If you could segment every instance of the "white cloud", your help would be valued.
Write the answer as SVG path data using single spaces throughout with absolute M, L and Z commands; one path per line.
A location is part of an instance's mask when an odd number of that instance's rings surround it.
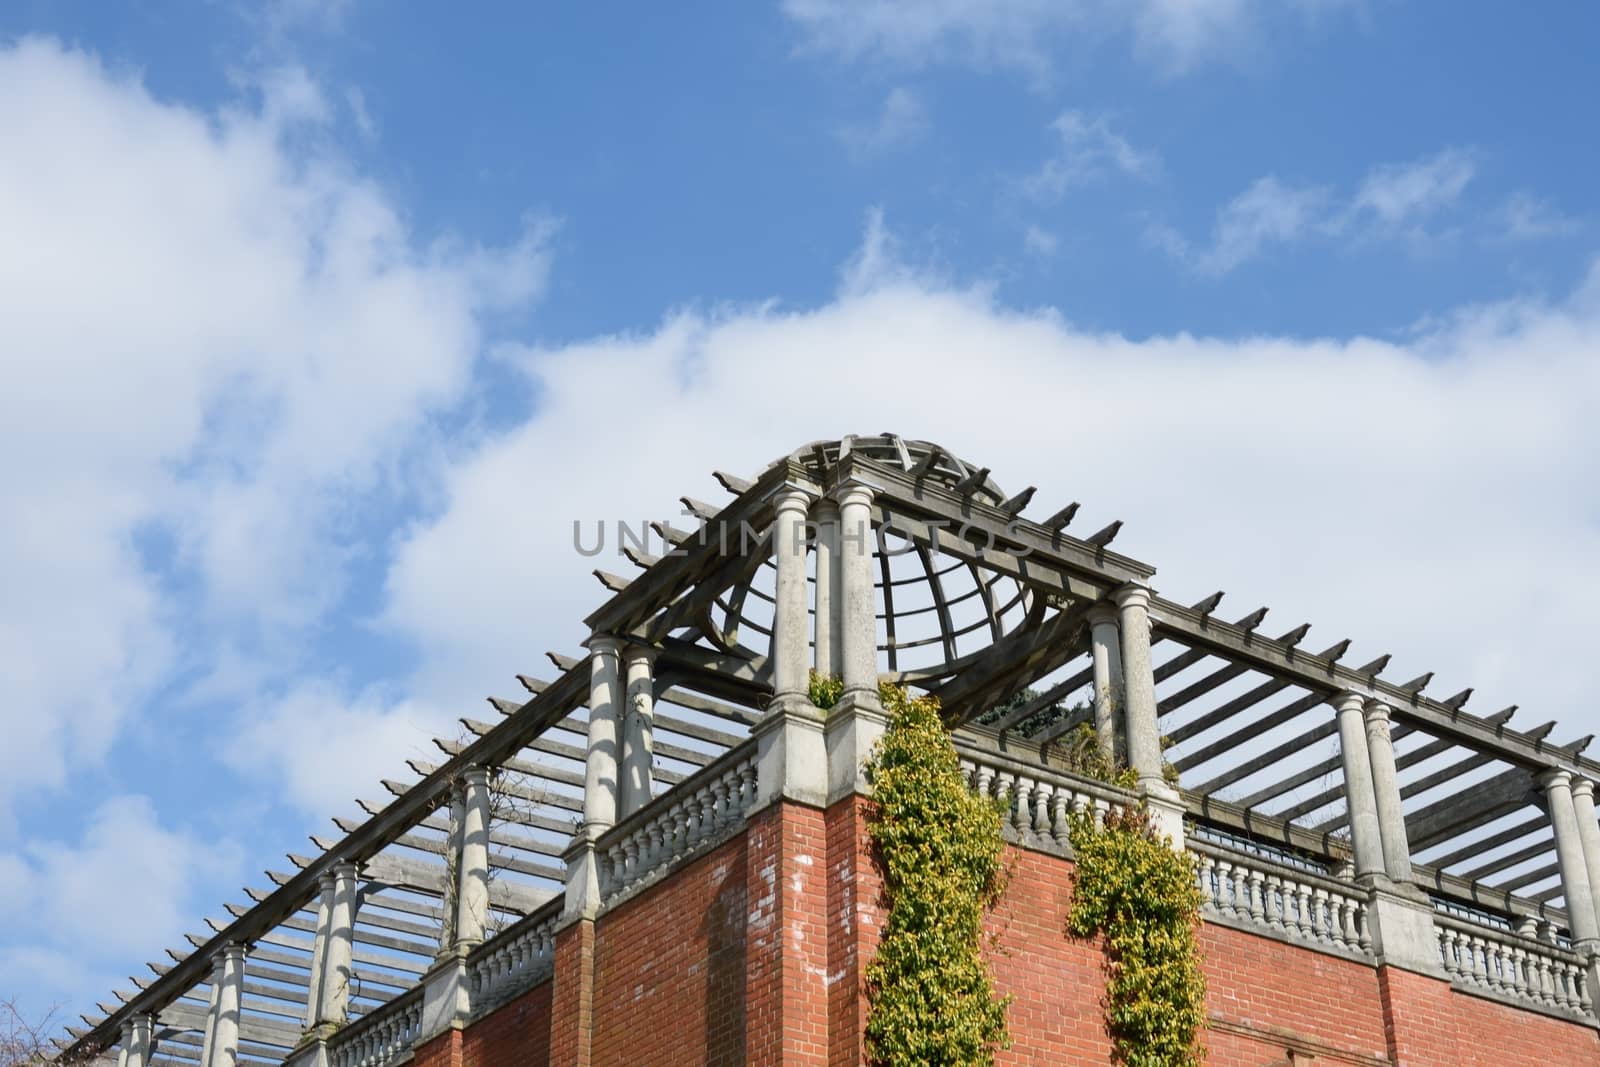
M 1474 175 L 1475 167 L 1469 155 L 1453 148 L 1428 158 L 1407 163 L 1382 165 L 1374 168 L 1365 178 L 1351 205 L 1354 214 L 1368 213 L 1385 227 L 1397 228 L 1413 224 L 1454 205 Z
M 1054 255 L 1058 247 L 1059 242 L 1057 237 L 1052 233 L 1036 225 L 1030 225 L 1025 229 L 1023 238 L 1024 250 L 1031 255 L 1046 258 Z
M 354 812 L 353 800 L 387 797 L 379 784 L 382 779 L 410 780 L 407 762 L 413 758 L 435 763 L 444 758 L 432 738 L 456 739 L 461 727 L 450 727 L 452 716 L 436 708 L 371 689 L 349 696 L 327 681 L 311 680 L 298 685 L 278 699 L 246 708 L 243 727 L 232 737 L 224 758 L 242 775 L 272 785 L 274 793 L 316 819 Z M 489 717 L 486 705 L 474 717 Z
M 108 957 L 157 960 L 164 948 L 181 946 L 183 932 L 203 930 L 196 911 L 195 883 L 235 882 L 241 865 L 239 848 L 234 841 L 200 837 L 163 826 L 148 797 L 124 794 L 107 799 L 93 812 L 78 843 L 30 841 L 16 854 L 0 857 L 0 914 L 29 919 L 15 924 L 17 938 L 0 949 L 0 973 L 27 979 L 26 992 L 38 997 L 42 991 L 81 994 L 94 986 L 125 985 L 122 977 L 97 972 Z
M 1160 171 L 1160 157 L 1155 151 L 1135 148 L 1125 137 L 1113 130 L 1104 116 L 1090 116 L 1078 110 L 1066 110 L 1050 126 L 1059 139 L 1052 153 L 1038 170 L 1022 179 L 1021 188 L 1027 195 L 1040 200 L 1057 200 L 1071 188 L 1102 179 L 1112 173 L 1143 180 L 1153 179 Z
M 201 670 L 219 642 L 294 644 L 303 627 L 337 599 L 351 554 L 365 551 L 347 525 L 352 502 L 393 489 L 420 429 L 468 388 L 486 311 L 529 299 L 542 285 L 544 227 L 530 222 L 524 242 L 503 250 L 419 238 L 382 190 L 350 169 L 325 136 L 328 110 L 316 83 L 289 67 L 256 79 L 256 96 L 211 115 L 154 99 L 135 77 L 109 73 L 91 57 L 31 38 L 0 50 L 0 138 L 19 165 L 0 172 L 0 350 L 7 354 L 7 388 L 0 393 L 0 491 L 9 508 L 0 539 L 0 674 L 8 684 L 0 719 L 0 834 L 15 790 L 62 783 L 69 769 L 98 761 L 125 718 L 177 662 Z M 170 554 L 192 598 L 182 617 L 142 552 Z
M 1449 148 L 1433 156 L 1405 163 L 1380 164 L 1371 168 L 1354 194 L 1342 199 L 1329 187 L 1289 184 L 1272 175 L 1261 177 L 1219 210 L 1209 247 L 1198 249 L 1172 227 L 1154 223 L 1146 228 L 1146 240 L 1205 274 L 1220 276 L 1265 253 L 1271 247 L 1317 237 L 1362 241 L 1403 239 L 1420 248 L 1437 239 L 1436 226 L 1456 208 L 1476 169 L 1468 152 Z
M 1581 221 L 1563 212 L 1547 200 L 1521 190 L 1509 197 L 1498 213 L 1498 220 L 1503 228 L 1503 236 L 1511 240 L 1537 240 L 1571 236 L 1582 229 Z
M 888 92 L 875 119 L 869 123 L 844 126 L 838 132 L 839 139 L 853 152 L 861 156 L 873 156 L 914 143 L 925 135 L 929 127 L 927 111 L 922 99 L 913 91 L 904 87 L 895 87 Z
M 1182 73 L 1210 60 L 1239 54 L 1265 27 L 1286 16 L 1304 22 L 1332 8 L 1355 6 L 1340 0 L 1292 0 L 1287 5 L 1258 0 L 783 0 L 782 11 L 796 24 L 810 47 L 853 59 L 873 59 L 905 67 L 946 62 L 1019 68 L 1037 79 L 1049 76 L 1057 47 L 1073 38 L 1128 37 L 1138 55 L 1166 73 Z
M 1595 483 L 1600 431 L 1587 408 L 1600 387 L 1600 278 L 1568 302 L 1468 310 L 1402 344 L 1365 339 L 1159 337 L 1137 342 L 1073 329 L 1052 312 L 1008 309 L 986 292 L 944 285 L 886 261 L 893 246 L 878 220 L 869 221 L 866 259 L 878 263 L 830 302 L 809 311 L 766 306 L 673 316 L 654 331 L 523 353 L 519 360 L 543 399 L 537 417 L 489 440 L 446 470 L 442 512 L 407 532 L 389 574 L 386 622 L 425 650 L 414 688 L 428 697 L 472 698 L 518 671 L 541 672 L 544 648 L 579 652 L 582 618 L 606 596 L 588 573 L 596 564 L 627 572 L 626 562 L 581 557 L 572 546 L 572 520 L 678 518 L 678 494 L 726 500 L 709 475 L 717 467 L 750 477 L 768 461 L 813 438 L 888 430 L 933 439 L 986 467 L 1011 491 L 1035 483 L 1040 514 L 1074 498 L 1085 501 L 1083 528 L 1128 520 L 1117 547 L 1159 565 L 1157 587 L 1182 601 L 1225 587 L 1240 614 L 1265 601 L 1283 629 L 1309 619 L 1325 644 L 1353 635 L 1352 660 L 1393 651 L 1397 678 L 1437 669 L 1440 692 L 1477 685 L 1476 707 L 1522 703 L 1528 715 L 1562 719 L 1561 739 L 1596 729 L 1586 651 L 1600 638 L 1589 606 L 1600 587 L 1592 565 L 1600 535 L 1571 486 Z M 1497 581 L 1508 546 L 1515 546 L 1516 580 Z M 538 509 L 528 507 L 530 479 L 538 481 Z M 1533 630 L 1506 621 L 1538 619 Z
M 1215 275 L 1226 273 L 1249 259 L 1255 258 L 1268 245 L 1294 242 L 1323 224 L 1328 197 L 1325 189 L 1289 186 L 1270 175 L 1258 180 L 1221 210 L 1214 229 L 1211 248 L 1198 258 L 1197 265 L 1202 272 Z

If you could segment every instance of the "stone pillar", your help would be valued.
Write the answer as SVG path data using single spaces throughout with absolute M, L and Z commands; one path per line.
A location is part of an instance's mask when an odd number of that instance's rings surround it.
M 799 488 L 786 487 L 777 494 L 771 543 L 777 572 L 771 654 L 774 695 L 763 718 L 751 729 L 758 746 L 757 808 L 781 798 L 822 807 L 828 792 L 827 754 L 822 733 L 823 713 L 810 702 L 808 680 L 810 656 L 804 528 L 810 495 Z
M 1597 914 L 1597 929 L 1600 929 L 1600 825 L 1597 821 L 1595 802 L 1595 783 L 1590 778 L 1578 777 L 1573 782 L 1572 793 L 1579 838 L 1582 846 L 1589 883 Z
M 145 1012 L 131 1016 L 122 1026 L 121 1050 L 118 1059 L 118 1067 L 146 1067 L 152 1054 L 153 1017 Z
M 347 1021 L 353 957 L 353 936 L 357 903 L 357 865 L 341 862 L 333 867 L 333 890 L 320 977 L 317 1016 L 318 1025 L 329 1029 L 340 1027 Z
M 1410 884 L 1413 877 L 1390 728 L 1390 708 L 1379 700 L 1368 700 L 1364 708 L 1364 721 L 1374 796 L 1384 860 L 1384 868 L 1390 880 L 1398 884 Z
M 1116 608 L 1110 604 L 1100 603 L 1091 608 L 1087 616 L 1091 629 L 1091 648 L 1094 692 L 1093 703 L 1095 732 L 1100 748 L 1107 759 L 1114 760 L 1126 753 L 1119 753 L 1117 718 L 1124 702 L 1124 688 Z
M 1162 774 L 1162 760 L 1150 644 L 1150 627 L 1148 615 L 1150 592 L 1146 587 L 1130 584 L 1117 589 L 1113 594 L 1119 613 L 1121 654 L 1124 677 L 1124 718 L 1129 760 L 1141 783 L 1165 784 Z
M 657 651 L 649 647 L 629 645 L 624 652 L 625 674 L 625 711 L 622 749 L 620 818 L 625 818 L 648 803 L 652 794 L 654 663 Z
M 489 860 L 490 802 L 487 769 L 471 766 L 462 772 L 463 817 L 457 875 L 456 945 L 470 947 L 483 943 L 489 914 L 488 864 Z
M 245 952 L 245 945 L 232 941 L 223 948 L 217 995 L 214 1008 L 210 1057 L 206 1067 L 236 1067 L 238 1060 L 239 1031 Z
M 825 729 L 828 766 L 828 800 L 830 804 L 848 794 L 871 792 L 863 768 L 888 723 L 879 697 L 877 603 L 873 570 L 876 542 L 871 523 L 872 489 L 853 482 L 838 490 L 840 515 L 839 551 L 840 593 L 835 614 L 841 636 L 843 693 L 837 706 L 828 714 Z
M 1385 873 L 1384 851 L 1364 720 L 1365 697 L 1358 693 L 1347 691 L 1338 695 L 1333 702 L 1336 709 L 1348 820 L 1351 832 L 1356 877 L 1366 878 Z
M 771 650 L 775 704 L 794 698 L 808 702 L 808 626 L 805 527 L 809 495 L 800 490 L 791 489 L 780 492 L 776 499 L 772 541 L 776 573 Z
M 1555 840 L 1558 864 L 1572 938 L 1576 946 L 1588 951 L 1600 949 L 1600 923 L 1597 919 L 1594 898 L 1574 804 L 1571 773 L 1565 770 L 1553 768 L 1540 776 L 1539 785 L 1544 791 Z
M 583 826 L 590 836 L 596 836 L 616 823 L 618 794 L 619 720 L 623 699 L 623 688 L 620 661 L 621 644 L 615 638 L 596 636 L 589 643 L 591 654 L 591 676 Z
M 839 559 L 840 543 L 840 513 L 836 503 L 825 498 L 817 501 L 812 510 L 812 522 L 816 532 L 814 548 L 814 665 L 818 675 L 827 676 L 841 675 L 843 669 L 842 636 L 839 618 L 839 608 L 843 601 L 842 586 L 843 574 Z
M 842 669 L 845 695 L 854 695 L 858 703 L 876 705 L 878 701 L 877 635 L 875 586 L 872 572 L 875 542 L 871 522 L 872 489 L 862 485 L 852 484 L 841 488 L 839 497 L 840 535 L 841 602 L 838 614 L 842 633 Z
M 308 1032 L 318 1024 L 321 999 L 322 979 L 329 927 L 331 920 L 335 887 L 335 876 L 333 870 L 326 870 L 319 877 L 319 888 L 316 924 L 309 973 L 307 1003 L 304 1019 L 304 1027 Z
M 213 961 L 210 989 L 201 1050 L 200 1063 L 201 1067 L 211 1067 L 215 1036 L 215 1030 L 222 980 L 225 967 L 225 958 L 220 953 Z
M 1130 582 L 1111 594 L 1120 614 L 1118 624 L 1123 675 L 1124 709 L 1123 719 L 1129 763 L 1137 775 L 1140 790 L 1154 826 L 1178 851 L 1184 847 L 1183 806 L 1180 793 L 1165 782 L 1151 651 L 1149 615 L 1150 589 Z

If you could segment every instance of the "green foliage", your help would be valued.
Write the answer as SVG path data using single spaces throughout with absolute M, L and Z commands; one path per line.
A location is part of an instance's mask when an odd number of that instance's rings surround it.
M 1077 774 L 1130 790 L 1137 784 L 1137 775 L 1132 769 L 1115 761 L 1112 755 L 1104 750 L 1092 725 L 1084 723 L 1061 739 L 1062 757 L 1068 769 Z
M 1090 812 L 1079 813 L 1071 819 L 1071 837 L 1077 864 L 1067 930 L 1074 937 L 1085 938 L 1104 933 L 1107 958 L 1106 1024 L 1114 1045 L 1114 1061 L 1130 1067 L 1196 1067 L 1205 1056 L 1198 1036 L 1205 1023 L 1205 989 L 1196 936 L 1201 898 L 1191 857 L 1175 850 L 1155 831 L 1145 810 L 1109 812 L 1103 827 L 1096 827 Z
M 813 669 L 809 672 L 808 691 L 810 700 L 817 707 L 824 710 L 832 709 L 842 697 L 844 688 L 842 678 L 837 675 L 824 675 Z
M 1023 736 L 1030 736 L 1058 721 L 1062 718 L 1085 710 L 1087 704 L 1068 705 L 1060 700 L 1036 711 L 1012 727 L 1012 731 Z M 1034 688 L 1026 687 L 999 704 L 978 715 L 975 721 L 984 725 L 992 724 L 1037 699 L 1040 694 Z
M 998 998 L 982 952 L 984 911 L 1002 894 L 1005 882 L 1001 812 L 1007 801 L 989 802 L 970 791 L 935 698 L 909 696 L 903 688 L 884 685 L 879 692 L 890 722 L 866 769 L 876 804 L 868 829 L 878 852 L 889 904 L 883 938 L 865 974 L 871 1006 L 867 1027 L 870 1062 L 879 1067 L 990 1067 L 997 1048 L 1009 1047 L 1006 1012 L 1010 997 Z

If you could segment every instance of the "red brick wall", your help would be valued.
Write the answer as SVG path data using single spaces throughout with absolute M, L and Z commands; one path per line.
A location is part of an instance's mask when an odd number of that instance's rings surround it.
M 551 1014 L 553 983 L 547 980 L 476 1022 L 465 1030 L 459 1067 L 551 1067 Z
M 875 949 L 883 915 L 881 880 L 871 861 L 866 802 L 853 797 L 825 812 L 782 802 L 756 814 L 746 832 L 592 923 L 575 923 L 557 937 L 555 978 L 471 1027 L 465 1039 L 443 1035 L 418 1052 L 417 1067 L 545 1066 L 750 1064 L 754 1067 L 854 1067 L 864 1061 L 864 967 Z M 1596 1030 L 1455 992 L 1442 980 L 1362 964 L 1211 923 L 1200 935 L 1213 1026 L 1206 1036 L 1210 1067 L 1264 1067 L 1315 1062 L 1408 1067 L 1570 1067 L 1600 1063 Z M 987 921 L 997 988 L 1015 997 L 1009 1016 L 1013 1047 L 999 1056 L 1000 1064 L 1110 1064 L 1110 1044 L 1102 1028 L 1103 960 L 1099 943 L 1073 941 L 1064 934 L 1071 889 L 1071 863 L 1040 853 L 1008 848 L 1011 886 Z
M 825 820 L 822 811 L 781 801 L 754 815 L 746 833 L 748 923 L 746 945 L 746 1062 L 752 1067 L 826 1067 L 828 1060 L 828 947 Z
M 596 929 L 593 1060 L 596 1065 L 647 1063 L 664 1067 L 740 1064 L 744 1061 L 747 881 L 745 841 L 742 835 L 722 845 L 602 917 Z

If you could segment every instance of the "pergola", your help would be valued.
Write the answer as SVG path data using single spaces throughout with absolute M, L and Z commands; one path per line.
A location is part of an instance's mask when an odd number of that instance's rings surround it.
M 787 486 L 870 485 L 879 673 L 938 696 L 951 727 L 1038 765 L 1059 765 L 1064 742 L 1079 723 L 1093 722 L 1094 610 L 1120 589 L 1151 586 L 1155 568 L 1112 550 L 1121 522 L 1078 534 L 1078 503 L 1035 509 L 1033 487 L 1007 494 L 988 471 L 929 443 L 886 434 L 807 444 L 749 478 L 716 474 L 731 498 L 720 506 L 684 497 L 697 530 L 660 523 L 622 549 L 632 573 L 595 572 L 608 596 L 585 621 L 591 632 L 625 649 L 630 697 L 640 685 L 654 712 L 646 803 L 747 741 L 773 698 L 774 496 Z M 1336 700 L 1351 692 L 1389 708 L 1398 788 L 1416 881 L 1444 908 L 1505 929 L 1533 921 L 1558 940 L 1570 933 L 1560 860 L 1540 776 L 1564 770 L 1580 781 L 1600 779 L 1600 764 L 1582 755 L 1591 739 L 1553 740 L 1554 722 L 1524 726 L 1513 707 L 1481 715 L 1466 709 L 1473 689 L 1383 677 L 1390 657 L 1346 663 L 1350 640 L 1312 640 L 1311 625 L 1269 626 L 1267 609 L 1224 613 L 1221 592 L 1189 605 L 1151 594 L 1148 606 L 1158 718 L 1195 833 L 1334 870 L 1351 856 Z M 235 996 L 239 1063 L 280 1063 L 318 1018 L 319 931 L 342 878 L 351 885 L 350 1024 L 414 990 L 453 935 L 457 859 L 472 769 L 490 768 L 486 941 L 546 911 L 568 879 L 564 855 L 583 816 L 593 657 L 550 653 L 552 676 L 517 675 L 523 695 L 490 698 L 491 713 L 461 718 L 458 736 L 438 739 L 439 757 L 361 801 L 366 819 L 335 819 L 336 829 L 215 918 L 72 1032 L 64 1057 L 127 1046 L 130 1020 L 149 1018 L 148 1064 L 200 1063 L 214 1041 L 217 998 Z M 838 663 L 827 614 L 812 609 L 816 662 Z M 809 574 L 811 603 L 822 603 L 838 577 L 818 555 Z

